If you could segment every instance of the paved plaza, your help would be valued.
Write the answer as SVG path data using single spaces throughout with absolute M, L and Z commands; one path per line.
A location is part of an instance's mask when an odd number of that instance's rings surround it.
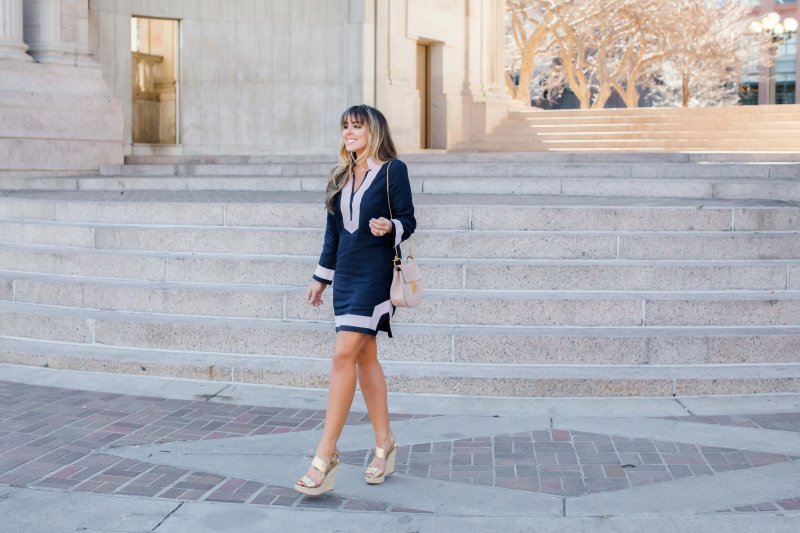
M 295 478 L 304 472 L 319 435 L 324 413 L 325 391 L 202 381 L 100 374 L 6 365 L 0 366 L 0 514 L 3 532 L 130 531 L 285 531 L 314 527 L 321 531 L 367 531 L 798 531 L 800 522 L 800 395 L 661 398 L 546 399 L 480 398 L 397 394 L 390 399 L 399 447 L 397 473 L 382 486 L 364 484 L 362 471 L 370 458 L 371 428 L 359 395 L 339 444 L 343 462 L 335 491 L 319 498 L 303 497 L 291 489 Z

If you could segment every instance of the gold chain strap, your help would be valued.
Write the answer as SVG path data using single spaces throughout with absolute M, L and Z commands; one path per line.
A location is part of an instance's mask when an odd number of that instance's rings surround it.
M 387 200 L 389 208 L 390 214 L 390 219 L 393 219 L 393 214 L 391 206 L 390 194 L 389 179 L 389 172 L 392 161 L 390 161 L 387 165 L 386 181 L 387 193 Z M 395 268 L 403 261 L 399 253 L 399 245 L 395 247 L 395 256 L 394 260 Z M 413 252 L 412 238 L 409 236 L 408 242 L 409 248 L 409 252 L 406 259 L 415 260 Z
M 389 179 L 389 172 L 392 161 L 388 161 L 387 165 L 386 180 L 387 198 L 390 214 L 390 222 L 393 218 L 393 214 L 391 206 L 390 196 Z M 395 246 L 395 256 L 393 260 L 394 269 L 399 270 L 402 263 L 402 257 L 398 253 L 398 246 Z

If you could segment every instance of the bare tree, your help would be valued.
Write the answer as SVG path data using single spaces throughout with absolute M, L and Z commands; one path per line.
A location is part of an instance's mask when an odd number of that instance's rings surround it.
M 546 52 L 552 38 L 550 34 L 552 24 L 555 14 L 546 10 L 544 5 L 539 0 L 507 0 L 508 17 L 507 32 L 509 39 L 507 46 L 511 72 L 518 71 L 518 85 L 514 86 L 509 73 L 506 82 L 514 99 L 519 100 L 530 106 L 531 98 L 531 82 L 537 67 L 537 62 Z
M 618 48 L 610 59 L 619 63 L 616 75 L 611 78 L 611 84 L 628 108 L 637 107 L 640 99 L 640 88 L 647 84 L 669 54 L 661 44 L 660 36 L 657 29 L 661 23 L 659 17 L 661 0 L 640 0 L 633 2 L 628 2 L 619 8 L 619 15 L 630 22 L 631 30 L 621 37 L 617 44 Z
M 553 35 L 557 60 L 554 68 L 560 72 L 562 76 L 550 78 L 551 83 L 559 82 L 563 79 L 578 99 L 582 108 L 590 107 L 593 93 L 596 89 L 597 77 L 593 73 L 594 65 L 591 57 L 598 52 L 599 45 L 592 34 L 591 22 L 593 18 L 601 13 L 601 1 L 585 0 L 562 2 L 544 0 L 544 4 L 549 4 L 548 9 L 557 15 Z
M 614 90 L 614 85 L 628 66 L 626 62 L 618 60 L 626 57 L 620 50 L 622 44 L 630 41 L 630 35 L 635 29 L 633 19 L 619 16 L 622 7 L 633 5 L 644 0 L 507 0 L 510 38 L 508 44 L 509 56 L 512 60 L 512 69 L 519 71 L 519 84 L 512 93 L 519 100 L 526 101 L 532 84 L 543 92 L 551 95 L 560 94 L 565 86 L 569 87 L 578 99 L 582 108 L 603 107 Z
M 627 84 L 629 76 L 641 77 L 645 75 L 647 66 L 655 61 L 650 39 L 640 28 L 647 28 L 642 19 L 647 12 L 643 5 L 656 5 L 656 0 L 507 0 L 514 38 L 509 41 L 510 56 L 516 60 L 515 65 L 519 65 L 519 84 L 516 95 L 522 101 L 530 89 L 530 74 L 534 74 L 533 82 L 550 94 L 559 94 L 566 84 L 579 100 L 581 108 L 603 107 L 615 89 L 622 94 L 630 95 L 626 101 L 638 102 L 636 83 Z M 535 66 L 549 65 L 549 71 L 535 75 Z M 527 48 L 519 46 L 524 40 L 517 36 L 529 36 Z
M 530 98 L 531 82 L 552 94 L 558 94 L 567 85 L 579 100 L 581 108 L 602 108 L 615 91 L 629 107 L 637 107 L 640 97 L 640 89 L 646 87 L 656 95 L 656 101 L 663 105 L 674 105 L 678 101 L 702 105 L 729 103 L 735 97 L 744 66 L 766 62 L 768 45 L 766 37 L 748 35 L 747 26 L 752 20 L 751 9 L 739 0 L 562 0 L 507 0 L 510 18 L 509 31 L 509 48 L 519 70 L 519 83 L 514 97 L 527 103 Z M 549 65 L 549 70 L 537 73 L 537 66 Z
M 737 102 L 739 85 L 746 67 L 756 64 L 768 64 L 771 40 L 765 35 L 754 35 L 748 32 L 748 26 L 753 20 L 751 7 L 738 0 L 672 0 L 663 3 L 659 12 L 659 47 L 669 52 L 659 66 L 659 70 L 651 85 L 663 105 L 699 106 L 733 104 Z

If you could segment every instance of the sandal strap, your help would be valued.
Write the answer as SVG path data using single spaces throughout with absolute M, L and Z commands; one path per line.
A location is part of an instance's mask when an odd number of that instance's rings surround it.
M 317 484 L 313 479 L 308 476 L 303 476 L 300 480 L 301 483 L 305 486 L 309 488 L 317 488 L 317 487 L 322 484 Z
M 375 452 L 375 457 L 381 459 L 387 459 L 389 454 L 390 454 L 397 448 L 397 444 L 394 440 L 388 450 L 388 451 L 380 447 L 376 447 Z
M 335 450 L 328 460 L 327 462 L 316 455 L 310 464 L 324 475 L 327 475 L 331 469 L 332 469 L 340 463 L 339 457 L 338 450 Z
M 324 475 L 327 475 L 331 468 L 332 468 L 330 462 L 327 462 L 318 457 L 315 456 L 312 461 L 311 465 L 319 471 Z

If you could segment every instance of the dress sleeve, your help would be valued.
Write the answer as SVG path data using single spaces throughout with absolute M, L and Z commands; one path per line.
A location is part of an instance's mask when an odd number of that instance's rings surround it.
M 337 224 L 335 215 L 329 212 L 327 216 L 326 228 L 322 252 L 319 261 L 319 263 L 312 277 L 316 281 L 329 285 L 333 283 L 339 239 Z
M 393 229 L 391 235 L 394 240 L 394 246 L 398 246 L 402 242 L 408 239 L 414 232 L 416 227 L 410 182 L 408 176 L 407 166 L 402 161 L 396 160 L 391 165 L 389 169 L 390 173 L 389 180 L 389 190 L 393 219 L 392 217 Z

